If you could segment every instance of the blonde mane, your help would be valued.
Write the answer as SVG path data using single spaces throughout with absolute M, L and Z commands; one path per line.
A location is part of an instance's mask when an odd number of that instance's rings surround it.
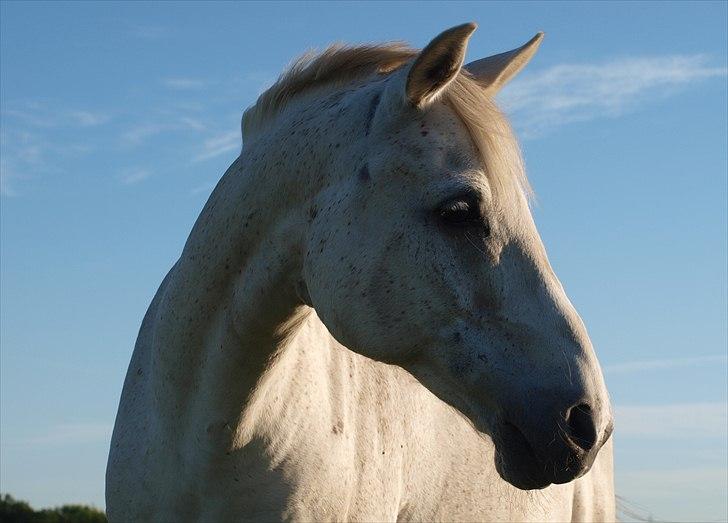
M 319 53 L 311 51 L 296 59 L 281 75 L 274 85 L 261 94 L 254 105 L 245 110 L 242 121 L 243 140 L 251 138 L 264 129 L 286 106 L 292 99 L 317 87 L 335 87 L 376 75 L 387 75 L 400 68 L 418 55 L 419 51 L 404 44 L 396 42 L 376 45 L 348 46 L 335 43 Z M 524 170 L 519 147 L 508 122 L 486 90 L 464 68 L 443 95 L 442 102 L 450 106 L 464 123 L 479 151 L 494 192 L 502 198 L 513 194 L 514 189 L 521 191 L 530 199 L 532 192 Z
M 274 85 L 261 94 L 256 103 L 244 112 L 242 126 L 243 139 L 250 137 L 258 132 L 285 107 L 291 99 L 316 87 L 324 86 L 339 85 L 372 75 L 389 73 L 397 69 L 417 55 L 418 51 L 409 47 L 405 44 L 396 42 L 378 45 L 349 46 L 341 44 L 333 44 L 320 53 L 311 50 L 295 60 L 281 75 Z

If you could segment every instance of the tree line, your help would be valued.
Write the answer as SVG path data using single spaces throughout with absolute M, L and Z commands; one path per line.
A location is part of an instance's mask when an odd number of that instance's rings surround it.
M 56 508 L 35 510 L 26 502 L 14 499 L 11 495 L 0 495 L 0 522 L 5 523 L 106 523 L 107 519 L 103 511 L 84 505 L 65 505 Z

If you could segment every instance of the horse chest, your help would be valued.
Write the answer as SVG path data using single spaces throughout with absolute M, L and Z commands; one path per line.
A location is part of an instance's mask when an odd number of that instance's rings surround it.
M 252 439 L 240 457 L 240 467 L 244 472 L 245 481 L 239 484 L 239 491 L 246 513 L 273 516 L 277 518 L 299 520 L 391 520 L 396 518 L 400 500 L 401 456 L 389 455 L 370 442 L 362 445 L 351 430 L 347 430 L 342 423 L 334 423 L 323 431 L 298 432 L 285 435 L 279 432 L 274 438 Z
M 515 489 L 501 480 L 492 466 L 492 444 L 475 434 L 461 418 L 436 404 L 431 413 L 435 420 L 428 433 L 414 434 L 403 431 L 396 435 L 361 430 L 373 422 L 366 415 L 353 425 L 345 422 L 322 426 L 320 430 L 292 430 L 287 433 L 281 431 L 251 441 L 240 456 L 239 470 L 244 470 L 244 480 L 235 485 L 242 513 L 264 519 L 393 521 L 398 520 L 452 520 L 527 521 L 564 520 L 569 518 L 570 500 L 567 492 L 552 492 L 531 496 Z M 560 503 L 553 503 L 552 496 L 560 497 Z M 553 506 L 560 506 L 558 515 Z

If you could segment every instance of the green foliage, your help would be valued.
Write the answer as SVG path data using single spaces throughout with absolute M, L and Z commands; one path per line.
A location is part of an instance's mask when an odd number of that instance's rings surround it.
M 5 523 L 107 523 L 106 515 L 101 511 L 92 507 L 81 505 L 65 505 L 61 507 L 36 511 L 26 502 L 15 500 L 11 495 L 0 495 L 0 522 Z

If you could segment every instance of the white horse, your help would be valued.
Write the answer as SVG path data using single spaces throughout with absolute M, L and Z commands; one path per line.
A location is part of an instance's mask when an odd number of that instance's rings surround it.
M 419 53 L 401 45 L 337 47 L 300 59 L 243 116 L 244 149 L 218 184 L 192 230 L 181 257 L 161 285 L 143 321 L 122 393 L 107 469 L 107 512 L 111 521 L 355 520 L 542 521 L 614 520 L 610 405 L 601 372 L 584 326 L 552 270 L 529 212 L 527 184 L 514 135 L 493 102 L 493 95 L 528 62 L 541 41 L 540 34 L 519 49 L 462 66 L 467 42 L 476 25 L 466 24 L 445 31 Z

